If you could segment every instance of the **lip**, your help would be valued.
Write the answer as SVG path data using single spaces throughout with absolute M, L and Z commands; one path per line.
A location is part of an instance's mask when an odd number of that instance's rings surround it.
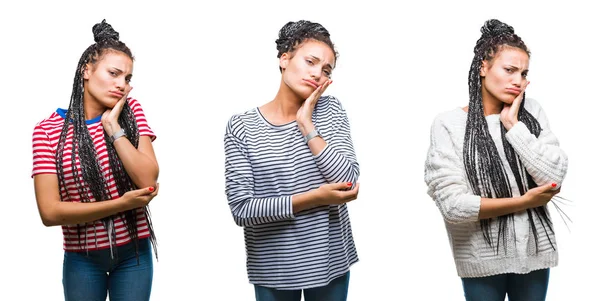
M 307 83 L 312 86 L 312 87 L 316 89 L 317 87 L 318 89 L 318 83 L 312 80 L 308 80 L 304 79 L 302 80 Z
M 521 90 L 519 89 L 509 88 L 505 89 L 511 94 L 519 95 L 521 92 Z
M 125 95 L 123 93 L 114 91 L 110 91 L 109 94 L 111 94 L 113 96 L 121 98 Z

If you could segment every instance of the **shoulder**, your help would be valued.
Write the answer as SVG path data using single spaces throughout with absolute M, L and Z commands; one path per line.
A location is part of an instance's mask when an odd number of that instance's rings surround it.
M 241 113 L 233 114 L 229 119 L 227 123 L 226 130 L 226 134 L 232 134 L 239 137 L 245 130 L 247 124 L 252 124 L 256 118 L 258 113 L 256 108 L 254 108 Z
M 47 133 L 56 131 L 57 130 L 61 130 L 64 123 L 64 118 L 58 112 L 62 109 L 58 109 L 58 110 L 54 112 L 34 125 L 34 132 L 43 132 Z M 66 114 L 66 110 L 62 110 L 65 111 Z
M 536 99 L 526 97 L 524 101 L 524 108 L 528 111 L 535 117 L 537 118 L 542 110 L 542 108 L 540 104 Z
M 467 113 L 461 108 L 456 108 L 444 111 L 436 115 L 433 120 L 432 124 L 432 128 L 445 127 L 445 128 L 464 127 L 467 119 Z
M 321 96 L 318 101 L 315 107 L 316 110 L 321 110 L 339 112 L 344 111 L 344 109 L 340 100 L 334 96 L 330 95 L 326 95 L 328 96 Z

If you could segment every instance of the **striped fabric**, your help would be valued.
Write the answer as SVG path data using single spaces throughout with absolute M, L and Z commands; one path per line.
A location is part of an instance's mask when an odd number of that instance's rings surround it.
M 41 174 L 57 174 L 56 157 L 56 150 L 67 110 L 62 109 L 58 110 L 36 125 L 33 134 L 33 166 L 32 177 Z M 86 231 L 81 231 L 80 246 L 77 240 L 77 225 L 62 225 L 64 250 L 71 251 L 84 251 L 86 243 L 88 250 L 104 249 L 109 247 L 108 233 L 100 220 L 87 225 Z M 115 182 L 110 169 L 108 155 L 104 138 L 104 131 L 101 121 L 101 115 L 91 120 L 86 121 L 88 129 L 93 139 L 99 161 L 105 174 L 105 178 L 110 188 L 111 195 L 114 200 L 119 197 Z M 73 145 L 72 140 L 73 131 L 71 126 L 68 133 L 63 158 L 63 167 L 65 175 L 66 190 L 63 186 L 60 191 L 65 201 L 80 202 L 79 194 L 74 179 L 70 157 Z M 148 125 L 143 111 L 137 100 L 129 98 L 128 102 L 133 111 L 136 118 L 140 136 L 149 136 L 153 142 L 156 137 Z M 121 218 L 115 218 L 116 242 L 118 246 L 131 242 L 126 227 Z M 138 211 L 138 235 L 140 239 L 149 237 L 149 231 L 142 207 Z M 82 173 L 78 157 L 76 161 L 78 172 Z M 90 200 L 94 200 L 93 196 L 90 191 Z
M 291 199 L 293 195 L 309 191 L 327 183 L 348 182 L 356 183 L 359 175 L 359 168 L 352 145 L 349 123 L 344 109 L 336 98 L 329 96 L 320 98 L 313 112 L 313 123 L 328 144 L 319 155 L 314 156 L 304 141 L 295 121 L 284 125 L 271 125 L 261 114 L 258 108 L 233 116 L 228 123 L 224 140 L 226 160 L 225 165 L 226 193 L 234 220 L 239 226 L 243 226 L 246 247 L 248 276 L 251 283 L 267 287 L 282 289 L 303 289 L 327 285 L 333 279 L 346 273 L 351 265 L 358 261 L 346 204 L 340 205 L 321 206 L 293 214 Z

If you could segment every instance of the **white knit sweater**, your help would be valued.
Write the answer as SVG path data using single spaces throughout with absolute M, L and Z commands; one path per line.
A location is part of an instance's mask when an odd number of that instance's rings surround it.
M 480 205 L 480 196 L 474 195 L 467 178 L 463 160 L 463 147 L 467 118 L 467 113 L 459 108 L 438 115 L 432 124 L 430 145 L 425 164 L 425 181 L 428 186 L 428 193 L 435 202 L 444 218 L 459 277 L 481 277 L 507 273 L 517 273 L 524 274 L 532 271 L 556 266 L 558 262 L 555 238 L 551 231 L 549 240 L 539 219 L 534 215 L 538 237 L 538 253 L 536 253 L 535 242 L 526 211 L 514 213 L 514 226 L 510 223 L 505 247 L 501 238 L 499 252 L 485 242 L 478 220 Z M 560 186 L 566 174 L 568 163 L 567 155 L 560 149 L 558 140 L 550 130 L 546 116 L 538 103 L 531 99 L 525 99 L 525 107 L 540 123 L 542 131 L 537 139 L 523 123 L 519 122 L 507 132 L 506 137 L 518 156 L 524 167 L 538 185 L 556 183 Z M 514 197 L 520 195 L 516 182 L 503 150 L 500 131 L 501 123 L 499 114 L 486 116 L 490 133 L 495 143 L 509 179 Z M 494 243 L 498 241 L 497 232 L 497 224 L 494 220 L 491 231 Z

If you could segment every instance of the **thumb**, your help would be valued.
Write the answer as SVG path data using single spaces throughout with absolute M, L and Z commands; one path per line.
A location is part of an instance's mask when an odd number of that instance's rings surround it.
M 143 188 L 136 190 L 137 194 L 137 196 L 142 196 L 151 194 L 155 189 L 155 188 L 151 186 L 149 187 Z
M 330 184 L 334 190 L 345 190 L 351 187 L 352 187 L 353 183 L 349 182 L 340 182 L 338 183 L 334 183 Z
M 543 186 L 544 188 L 544 192 L 551 192 L 553 190 L 557 189 L 558 185 L 555 183 L 551 183 L 547 184 Z

